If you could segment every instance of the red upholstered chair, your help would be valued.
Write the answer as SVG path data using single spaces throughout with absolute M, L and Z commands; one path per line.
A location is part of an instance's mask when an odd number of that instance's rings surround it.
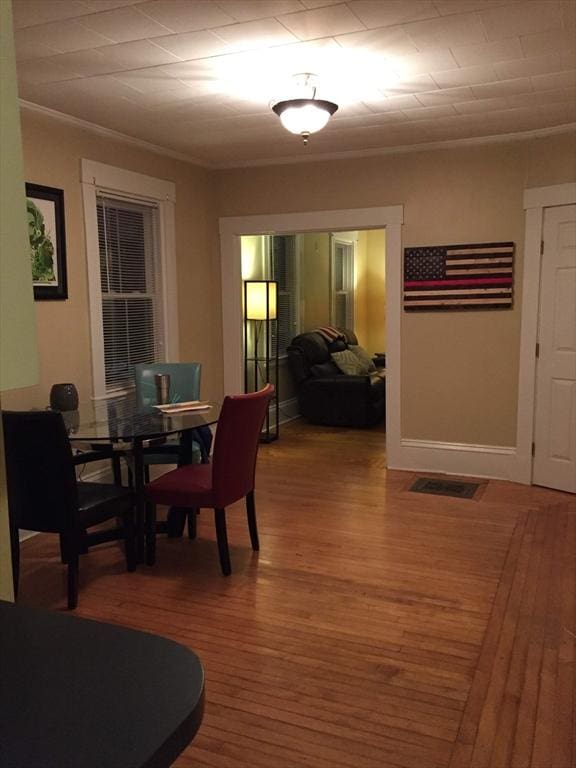
M 215 437 L 212 464 L 186 465 L 165 474 L 146 486 L 147 508 L 146 536 L 147 542 L 147 563 L 153 564 L 155 559 L 156 504 L 173 507 L 190 509 L 194 513 L 188 516 L 195 528 L 196 511 L 201 508 L 213 508 L 215 512 L 215 523 L 221 569 L 224 575 L 229 575 L 231 571 L 226 525 L 225 508 L 245 496 L 250 537 L 253 550 L 257 551 L 259 547 L 254 498 L 255 469 L 260 435 L 265 414 L 275 388 L 268 383 L 261 391 L 248 394 L 229 396 L 224 399 Z

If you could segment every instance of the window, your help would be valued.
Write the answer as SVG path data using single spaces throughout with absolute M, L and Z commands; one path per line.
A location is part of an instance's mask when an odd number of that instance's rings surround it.
M 82 161 L 82 174 L 86 230 L 86 245 L 89 282 L 94 391 L 95 398 L 121 393 L 132 387 L 134 364 L 177 360 L 177 320 L 174 241 L 174 184 L 89 161 Z
M 286 348 L 298 332 L 299 324 L 298 320 L 299 312 L 298 281 L 297 236 L 293 235 L 270 236 L 270 279 L 278 281 L 278 312 L 277 335 L 278 352 L 280 357 L 286 355 Z M 273 339 L 273 345 L 277 342 Z
M 336 327 L 353 329 L 354 325 L 354 243 L 338 239 L 333 235 L 332 242 L 331 281 L 331 324 Z
M 119 200 L 97 194 L 98 243 L 99 247 L 104 351 L 104 370 L 106 391 L 124 390 L 132 385 L 134 364 L 159 362 L 164 358 L 161 301 L 161 276 L 159 268 L 158 229 L 158 206 Z

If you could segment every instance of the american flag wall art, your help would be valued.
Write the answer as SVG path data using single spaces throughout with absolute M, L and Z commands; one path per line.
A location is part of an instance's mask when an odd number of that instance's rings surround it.
M 437 246 L 409 248 L 404 249 L 404 311 L 508 309 L 512 307 L 513 289 L 514 242 Z

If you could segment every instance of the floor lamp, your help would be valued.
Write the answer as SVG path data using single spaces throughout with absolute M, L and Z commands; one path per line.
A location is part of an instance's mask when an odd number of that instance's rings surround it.
M 256 391 L 269 382 L 275 386 L 275 395 L 267 412 L 263 427 L 261 442 L 272 442 L 279 437 L 278 363 L 277 304 L 277 282 L 269 280 L 246 280 L 244 284 L 244 392 Z

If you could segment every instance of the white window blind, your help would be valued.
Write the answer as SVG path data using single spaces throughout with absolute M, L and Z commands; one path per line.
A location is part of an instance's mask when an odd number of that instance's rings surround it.
M 273 344 L 277 343 L 279 356 L 285 355 L 287 346 L 298 332 L 298 313 L 299 309 L 297 256 L 296 237 L 292 235 L 271 236 L 270 262 L 271 266 L 271 279 L 276 280 L 278 284 L 277 304 L 278 308 L 278 319 L 277 328 L 278 338 L 273 340 Z
M 340 242 L 334 239 L 332 253 L 332 325 L 353 330 L 354 324 L 354 247 L 352 243 Z
M 133 368 L 135 364 L 157 362 L 163 359 L 163 329 L 162 325 L 159 238 L 159 214 L 157 206 L 99 195 L 96 196 L 103 327 L 105 380 L 106 393 L 125 389 L 133 384 Z

